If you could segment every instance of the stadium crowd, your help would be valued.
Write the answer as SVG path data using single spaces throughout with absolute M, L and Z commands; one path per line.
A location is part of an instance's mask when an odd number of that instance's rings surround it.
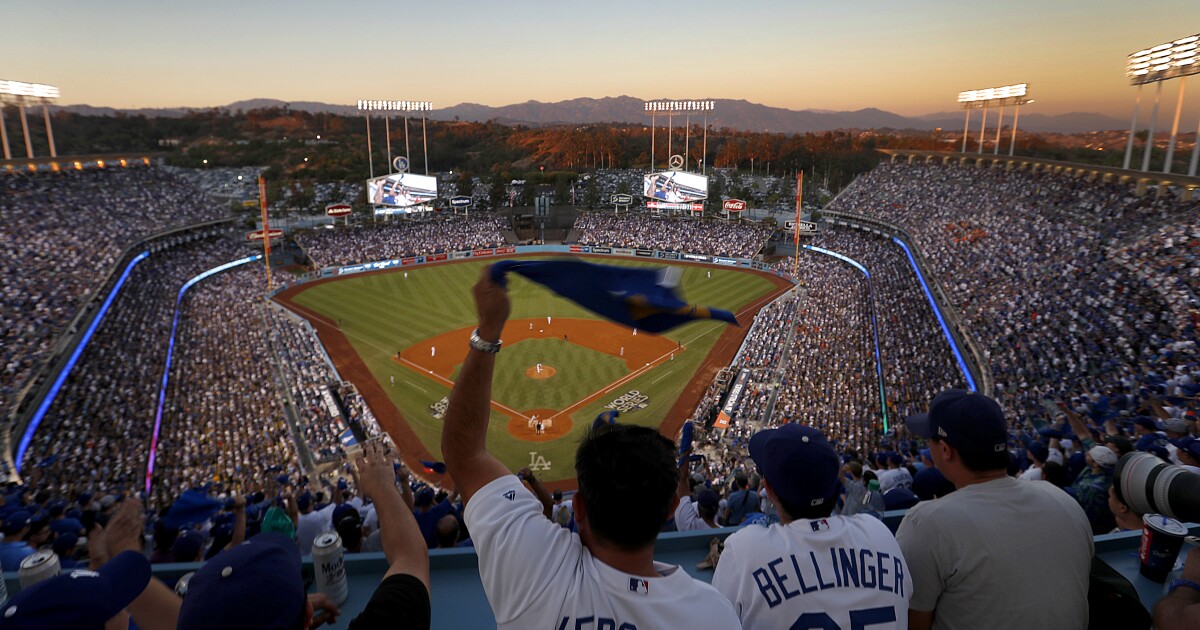
M 180 296 L 180 286 L 203 270 L 245 255 L 236 238 L 223 233 L 157 250 L 138 266 L 52 405 L 25 458 L 28 486 L 11 488 L 0 505 L 0 566 L 47 545 L 59 552 L 65 565 L 81 561 L 78 535 L 90 535 L 87 562 L 104 577 L 132 570 L 149 529 L 155 561 L 208 559 L 182 602 L 163 589 L 143 587 L 113 610 L 129 609 L 140 628 L 156 626 L 156 614 L 168 609 L 182 626 L 202 606 L 208 621 L 242 611 L 236 591 L 209 586 L 222 567 L 262 568 L 252 548 L 271 546 L 287 586 L 242 583 L 242 568 L 225 588 L 241 587 L 241 596 L 268 600 L 299 588 L 300 598 L 267 613 L 337 617 L 337 605 L 318 596 L 306 603 L 297 565 L 319 532 L 334 529 L 347 553 L 383 549 L 392 567 L 364 615 L 413 614 L 428 619 L 428 548 L 472 543 L 479 549 L 481 578 L 501 627 L 568 621 L 568 610 L 521 603 L 560 587 L 601 562 L 652 579 L 691 579 L 644 562 L 666 504 L 694 505 L 693 525 L 809 522 L 861 530 L 861 539 L 839 532 L 841 544 L 872 545 L 895 562 L 898 587 L 870 601 L 908 612 L 909 628 L 979 618 L 983 611 L 1012 622 L 1012 592 L 1045 604 L 1028 612 L 1056 621 L 1055 627 L 1086 627 L 1091 536 L 1129 523 L 1110 495 L 1115 457 L 1129 449 L 1148 451 L 1168 462 L 1200 463 L 1194 397 L 1200 390 L 1193 322 L 1165 305 L 1164 293 L 1184 289 L 1167 281 L 1191 262 L 1190 248 L 1163 262 L 1154 252 L 1176 249 L 1176 229 L 1121 228 L 1109 224 L 1117 218 L 1151 221 L 1182 207 L 1138 200 L 1117 186 L 1093 185 L 1065 177 L 908 165 L 884 165 L 848 188 L 837 208 L 887 219 L 903 226 L 922 250 L 968 326 L 987 348 L 999 406 L 982 396 L 940 391 L 962 384 L 958 370 L 902 251 L 874 236 L 824 229 L 815 243 L 860 261 L 871 272 L 871 285 L 859 271 L 832 257 L 804 252 L 800 288 L 758 314 L 735 365 L 752 376 L 723 435 L 701 431 L 694 450 L 710 455 L 676 471 L 677 448 L 653 431 L 599 426 L 588 433 L 576 460 L 580 491 L 574 513 L 561 521 L 562 497 L 552 497 L 527 470 L 515 479 L 485 453 L 486 401 L 476 389 L 455 387 L 442 439 L 446 463 L 423 463 L 426 473 L 452 473 L 463 499 L 409 475 L 385 452 L 369 444 L 355 466 L 334 466 L 325 477 L 308 478 L 300 450 L 311 449 L 316 462 L 338 460 L 337 439 L 344 428 L 320 391 L 335 381 L 309 328 L 262 304 L 258 265 L 215 275 Z M 675 586 L 691 599 L 686 607 L 641 599 L 661 619 L 776 628 L 783 621 L 740 595 L 738 583 L 754 592 L 753 549 L 779 556 L 783 529 L 744 527 L 706 563 L 722 596 L 689 581 Z M 499 235 L 499 219 L 452 219 L 306 236 L 305 249 L 322 266 L 486 245 L 475 240 Z M 576 226 L 602 244 L 752 256 L 767 238 L 760 228 L 732 224 L 587 215 Z M 180 308 L 148 517 L 137 497 L 175 309 Z M 989 558 L 953 578 L 977 597 L 966 611 L 934 558 L 978 557 L 984 541 L 1026 544 L 1027 554 Z M 579 554 L 579 538 L 564 538 L 560 524 L 583 533 L 590 554 L 566 567 L 512 581 L 511 571 L 495 570 L 532 552 Z M 877 321 L 886 395 L 893 422 L 929 410 L 904 429 L 884 435 L 880 421 L 872 319 Z M 497 333 L 508 311 L 494 287 L 477 288 L 482 331 Z M 947 546 L 945 530 L 977 515 L 988 529 L 976 549 Z M 895 537 L 872 520 L 882 506 L 915 506 Z M 55 597 L 62 581 L 25 591 L 12 614 L 39 610 L 36 597 Z M 571 601 L 581 613 L 637 611 L 588 594 Z M 473 351 L 462 369 L 482 375 L 492 361 Z M 371 414 L 358 397 L 345 394 L 351 420 Z M 695 419 L 710 417 L 721 393 L 715 389 Z M 1042 536 L 1023 538 L 1022 526 L 1041 518 Z M 985 418 L 985 432 L 963 430 L 963 418 Z M 1200 579 L 1200 556 L 1190 559 L 1185 574 Z M 849 607 L 839 600 L 823 601 L 831 615 Z M 1049 413 L 1044 400 L 1065 401 L 1062 413 Z M 676 512 L 671 526 L 682 528 L 687 512 Z M 97 531 L 83 525 L 93 520 L 108 527 Z
M 79 310 L 103 288 L 100 284 L 129 247 L 147 237 L 173 227 L 220 219 L 226 213 L 212 206 L 191 186 L 165 171 L 149 167 L 132 167 L 5 176 L 0 181 L 0 238 L 7 244 L 2 254 L 3 270 L 0 278 L 0 409 L 6 414 L 34 371 L 51 356 L 56 343 Z
M 470 217 L 451 217 L 422 221 L 396 220 L 381 226 L 326 230 L 320 230 L 297 236 L 297 241 L 316 266 L 322 267 L 387 260 L 407 256 L 418 256 L 459 250 L 501 246 L 506 243 L 501 231 L 510 229 L 506 216 L 475 213 Z
M 589 245 L 655 249 L 667 251 L 701 253 L 713 255 L 751 258 L 760 252 L 771 232 L 769 227 L 754 223 L 663 218 L 655 219 L 636 214 L 615 215 L 608 213 L 592 213 L 582 215 L 576 219 L 573 229 L 579 233 L 578 244 Z

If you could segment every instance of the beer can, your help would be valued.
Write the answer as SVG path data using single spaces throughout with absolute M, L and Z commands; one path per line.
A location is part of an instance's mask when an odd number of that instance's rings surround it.
M 61 572 L 61 566 L 58 556 L 51 549 L 44 549 L 35 552 L 22 560 L 19 566 L 18 577 L 22 590 L 42 581 L 58 576 Z
M 343 549 L 340 535 L 335 531 L 329 531 L 320 535 L 315 539 L 312 550 L 312 559 L 316 576 L 316 586 L 318 591 L 324 594 L 339 606 L 344 603 L 348 595 L 348 580 L 345 569 Z
M 186 574 L 179 578 L 174 587 L 175 594 L 182 598 L 186 597 L 190 580 L 195 575 L 195 571 Z

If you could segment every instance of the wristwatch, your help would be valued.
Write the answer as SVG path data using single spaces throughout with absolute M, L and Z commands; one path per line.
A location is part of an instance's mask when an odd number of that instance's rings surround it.
M 472 333 L 469 342 L 469 346 L 473 349 L 480 352 L 495 354 L 499 352 L 503 342 L 499 339 L 495 342 L 489 342 L 482 339 L 479 335 L 479 330 L 475 329 Z

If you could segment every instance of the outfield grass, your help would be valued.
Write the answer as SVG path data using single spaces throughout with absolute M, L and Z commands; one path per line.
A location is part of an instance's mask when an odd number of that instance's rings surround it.
M 293 296 L 294 301 L 337 323 L 414 432 L 436 458 L 440 453 L 441 421 L 431 415 L 428 408 L 450 392 L 446 385 L 394 362 L 391 357 L 400 350 L 439 333 L 476 325 L 476 315 L 469 290 L 488 261 L 470 261 L 350 277 L 312 286 Z M 493 412 L 488 437 L 489 449 L 514 470 L 530 463 L 531 452 L 551 462 L 551 470 L 542 473 L 545 480 L 573 479 L 573 456 L 578 437 L 610 400 L 633 389 L 649 396 L 649 407 L 624 414 L 621 421 L 658 427 L 724 329 L 724 323 L 702 320 L 676 328 L 664 335 L 687 346 L 687 351 L 637 377 L 614 392 L 570 415 L 575 428 L 564 439 L 534 444 L 509 435 L 506 416 Z M 552 339 L 530 339 L 510 346 L 500 353 L 494 395 L 496 400 L 516 409 L 563 408 L 630 372 L 618 358 Z M 774 285 L 766 278 L 741 271 L 682 264 L 681 288 L 687 301 L 736 311 L 768 295 Z M 596 319 L 590 313 L 515 274 L 508 274 L 513 319 L 553 317 Z M 536 355 L 565 373 L 538 383 L 524 376 L 523 369 L 536 362 Z M 663 266 L 666 262 L 604 258 L 603 263 L 634 266 Z M 438 352 L 465 353 L 466 349 L 438 348 Z

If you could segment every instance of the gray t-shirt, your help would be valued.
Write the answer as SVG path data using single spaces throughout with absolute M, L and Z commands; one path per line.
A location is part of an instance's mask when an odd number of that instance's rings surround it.
M 933 629 L 971 628 L 976 630 L 1026 628 L 1086 629 L 1088 625 L 1088 589 L 1093 540 L 1089 521 L 1077 502 L 1063 491 L 1046 482 L 1026 482 L 1006 477 L 992 481 L 969 485 L 939 499 L 918 504 L 907 513 L 896 534 L 913 579 L 912 610 L 934 611 Z

